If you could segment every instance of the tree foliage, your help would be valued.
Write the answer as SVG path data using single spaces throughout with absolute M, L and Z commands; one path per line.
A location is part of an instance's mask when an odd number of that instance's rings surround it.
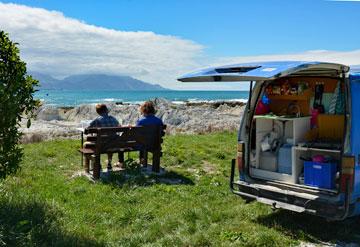
M 34 80 L 31 76 L 27 75 L 25 62 L 21 61 L 17 44 L 12 42 L 9 38 L 8 34 L 0 30 L 0 179 L 4 178 L 8 175 L 17 171 L 22 157 L 22 150 L 19 144 L 21 133 L 18 129 L 22 120 L 27 118 L 27 127 L 30 127 L 31 122 L 30 119 L 34 117 L 34 110 L 40 103 L 32 97 L 38 81 Z

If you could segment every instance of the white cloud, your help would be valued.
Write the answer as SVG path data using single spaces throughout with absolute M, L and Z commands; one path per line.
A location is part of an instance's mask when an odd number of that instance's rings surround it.
M 58 77 L 83 73 L 99 73 L 126 74 L 136 78 L 170 87 L 175 87 L 179 84 L 175 81 L 177 75 L 184 73 L 198 66 L 197 60 L 202 54 L 203 47 L 191 41 L 172 36 L 156 34 L 152 32 L 126 32 L 90 25 L 75 19 L 69 18 L 59 12 L 13 4 L 4 4 L 0 2 L 0 29 L 4 30 L 10 34 L 10 38 L 19 43 L 22 57 L 28 63 L 28 69 L 45 73 Z
M 347 65 L 360 65 L 360 48 L 359 50 L 347 51 L 338 51 L 320 50 L 308 51 L 301 53 L 284 54 L 272 55 L 252 56 L 232 57 L 227 57 L 221 58 L 215 63 L 220 64 L 251 62 L 266 61 L 286 61 L 290 60 L 297 61 L 318 61 L 339 63 Z

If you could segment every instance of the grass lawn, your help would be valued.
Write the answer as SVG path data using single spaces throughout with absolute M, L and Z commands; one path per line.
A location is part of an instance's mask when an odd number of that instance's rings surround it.
M 21 171 L 0 183 L 0 245 L 19 246 L 282 246 L 297 245 L 302 241 L 317 243 L 342 241 L 351 242 L 359 242 L 359 219 L 352 219 L 341 223 L 327 222 L 317 217 L 280 210 L 273 212 L 270 207 L 254 202 L 246 204 L 240 197 L 231 194 L 228 187 L 228 179 L 231 159 L 234 155 L 236 144 L 236 134 L 227 132 L 207 135 L 189 135 L 167 136 L 164 143 L 162 165 L 169 173 L 161 177 L 146 177 L 137 173 L 137 169 L 129 169 L 130 176 L 119 175 L 111 177 L 108 181 L 101 181 L 94 183 L 83 177 L 70 178 L 74 173 L 80 169 L 79 141 L 62 140 L 25 145 L 25 154 Z M 174 185 L 166 183 L 164 177 L 174 179 L 182 182 Z

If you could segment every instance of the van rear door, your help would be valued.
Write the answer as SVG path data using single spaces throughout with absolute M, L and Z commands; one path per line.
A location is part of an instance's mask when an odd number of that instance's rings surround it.
M 320 76 L 337 76 L 343 72 L 349 72 L 349 67 L 339 64 L 332 63 L 314 62 L 292 61 L 287 61 L 285 62 L 268 62 L 246 63 L 215 67 L 204 69 L 190 73 L 178 78 L 179 81 L 184 82 L 222 82 L 245 81 L 264 81 L 292 75 L 296 76 L 300 75 L 307 76 L 315 75 Z

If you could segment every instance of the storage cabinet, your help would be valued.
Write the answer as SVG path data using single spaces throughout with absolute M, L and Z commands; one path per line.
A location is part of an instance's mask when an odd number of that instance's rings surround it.
M 292 167 L 291 169 L 292 173 L 290 174 L 279 172 L 277 167 L 274 168 L 272 163 L 274 158 L 277 165 L 278 162 L 277 157 L 263 158 L 264 154 L 261 150 L 261 143 L 265 136 L 272 131 L 278 133 L 278 138 L 280 138 L 282 143 L 288 143 L 292 145 L 292 150 L 297 144 L 305 141 L 305 134 L 310 130 L 310 116 L 304 117 L 292 118 L 263 115 L 258 115 L 254 117 L 256 124 L 256 143 L 255 156 L 251 163 L 250 171 L 252 176 L 258 177 L 264 179 L 277 180 L 294 183 L 297 179 L 298 174 L 294 170 L 294 162 L 293 155 L 289 159 Z M 269 156 L 267 153 L 265 156 Z

